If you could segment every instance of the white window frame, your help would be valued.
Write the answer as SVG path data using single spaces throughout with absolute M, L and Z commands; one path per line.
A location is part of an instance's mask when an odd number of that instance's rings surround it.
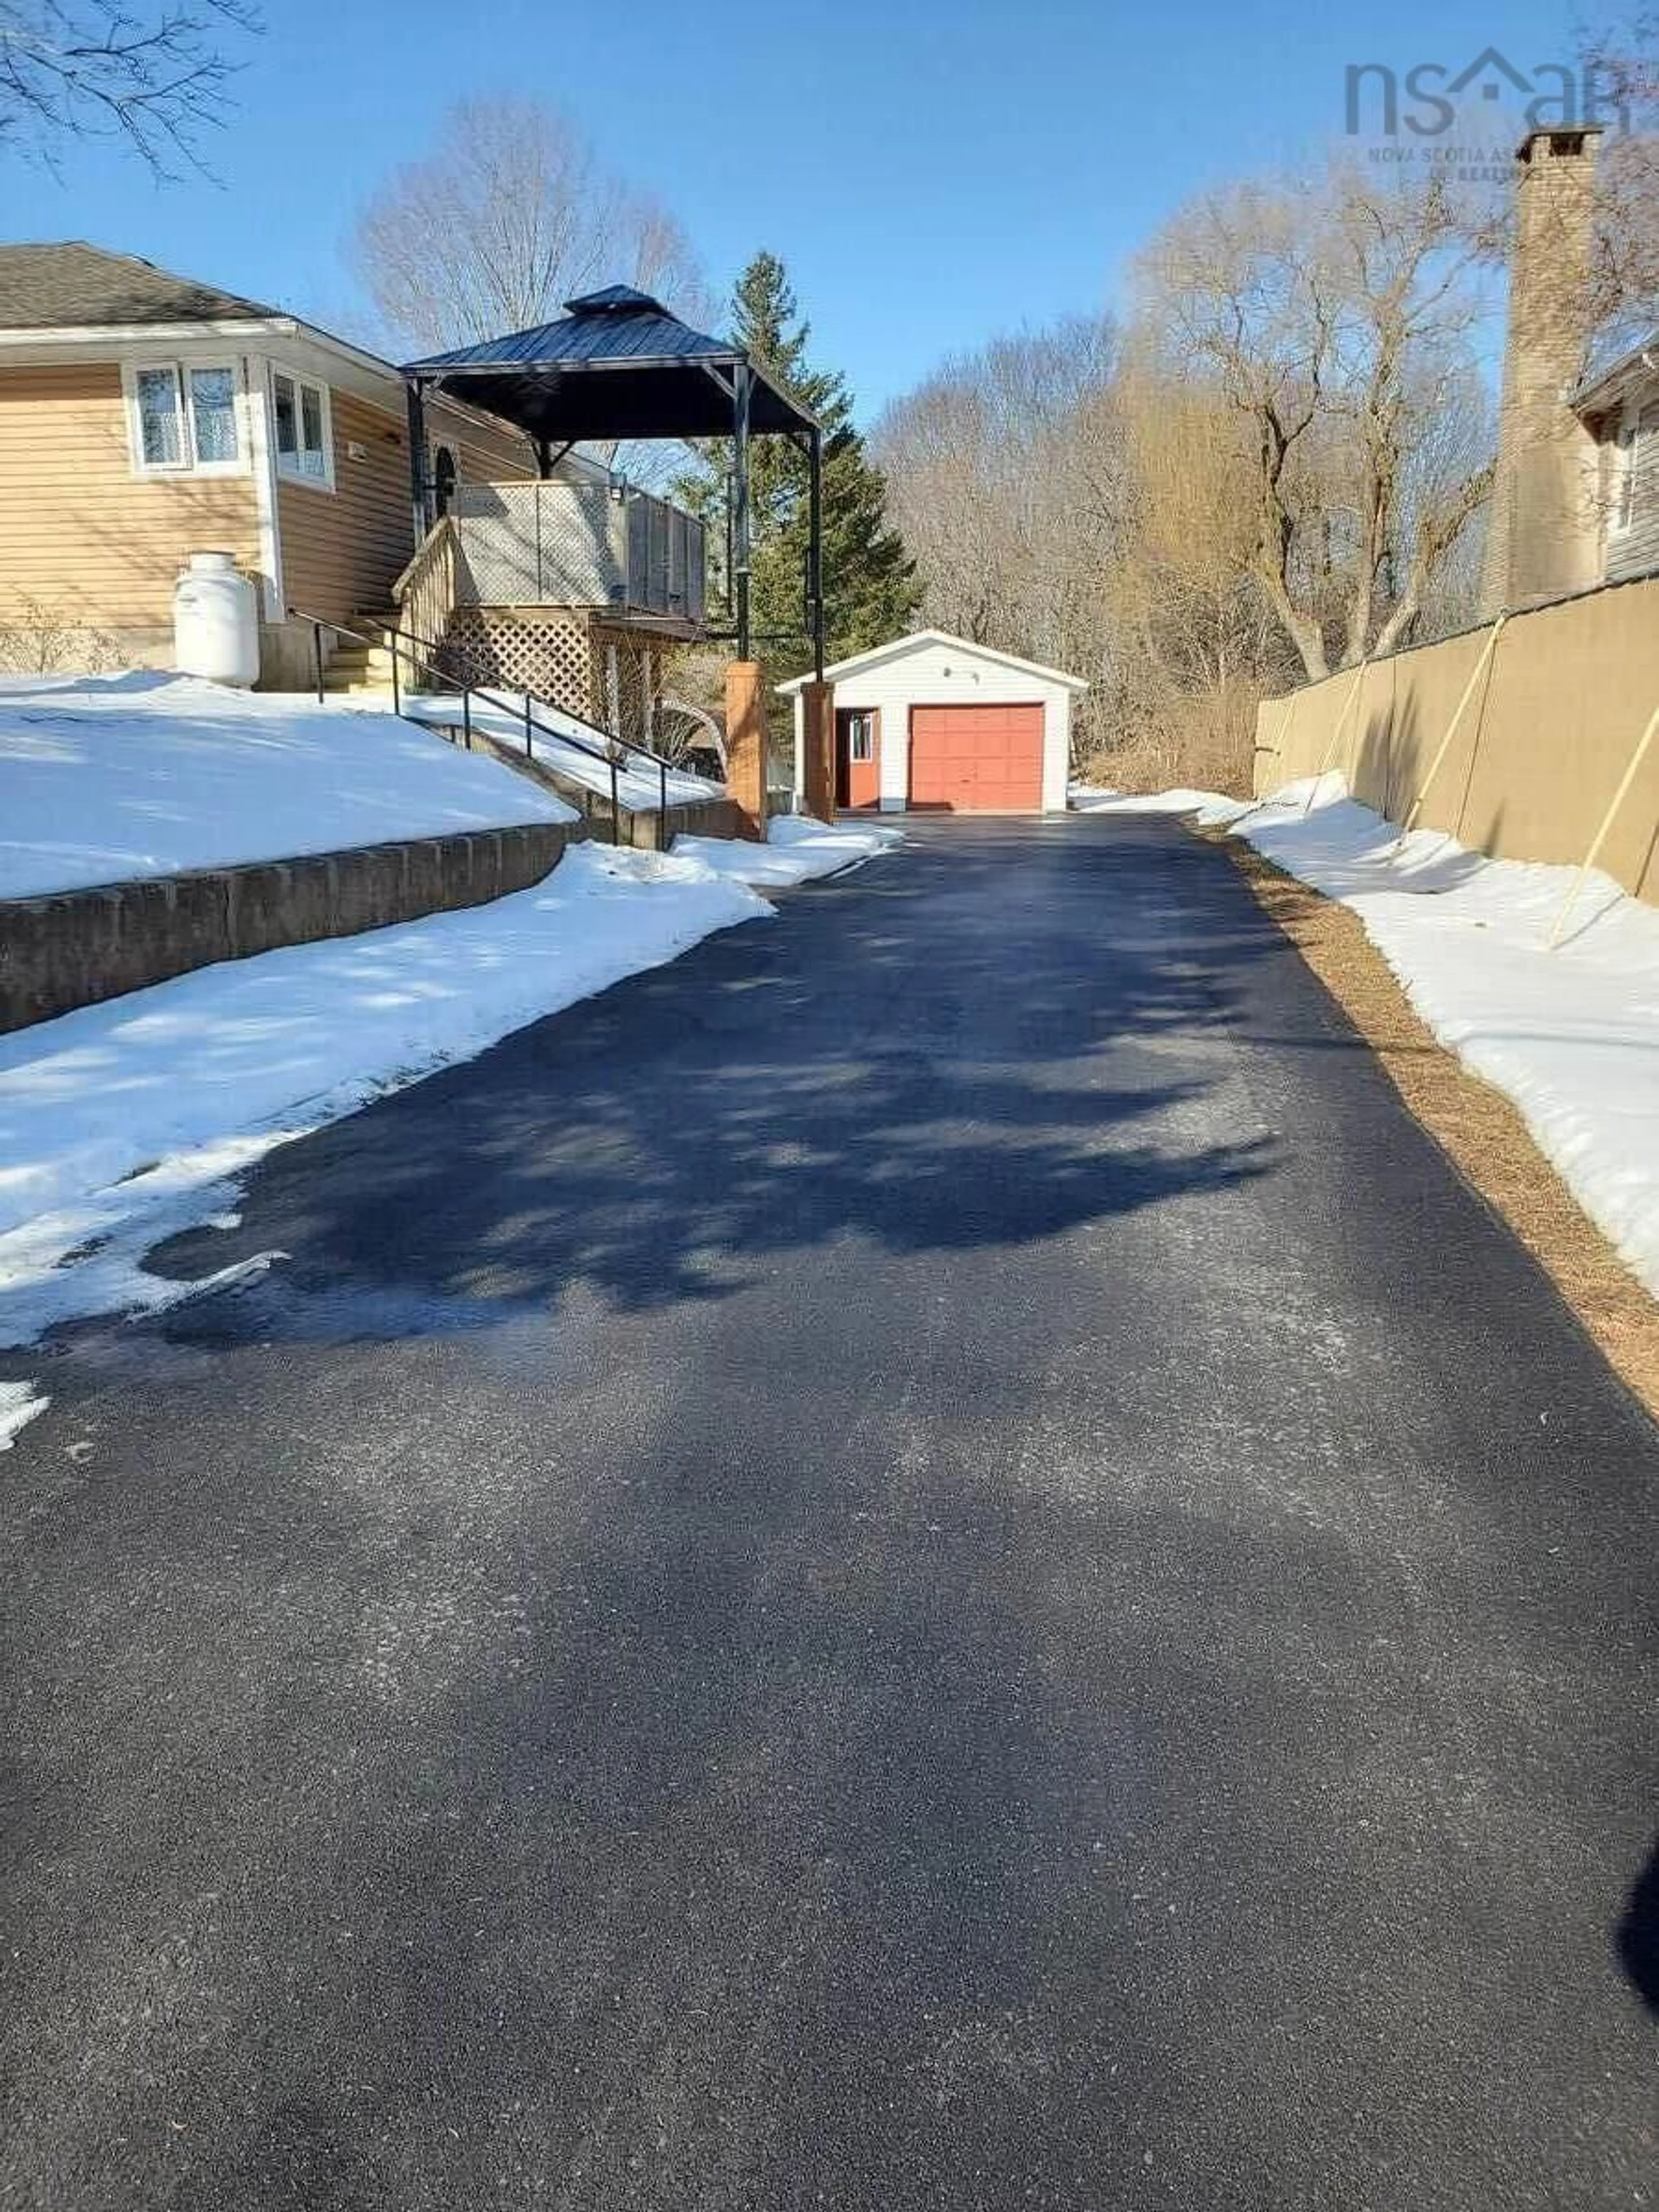
M 270 447 L 276 473 L 281 482 L 332 495 L 337 490 L 331 391 L 326 381 L 302 373 L 277 360 L 269 363 L 266 384 Z M 304 393 L 308 391 L 319 397 L 322 443 L 320 472 L 308 471 L 279 450 L 276 385 L 278 378 L 287 379 L 295 387 L 297 419 L 303 428 Z
M 124 394 L 128 418 L 130 455 L 133 473 L 138 477 L 170 478 L 247 476 L 252 467 L 245 383 L 241 362 L 233 357 L 192 357 L 174 356 L 137 358 L 122 364 Z M 231 374 L 237 453 L 233 460 L 201 461 L 197 456 L 192 372 L 224 371 Z M 145 458 L 138 386 L 141 373 L 167 372 L 173 377 L 185 451 L 178 461 L 151 461 Z
M 1607 525 L 1609 539 L 1622 539 L 1633 530 L 1648 526 L 1653 518 L 1638 507 L 1638 494 L 1644 487 L 1644 471 L 1659 471 L 1659 399 L 1638 396 L 1628 400 L 1621 411 L 1613 442 L 1614 459 Z
M 1634 520 L 1637 451 L 1639 431 L 1639 416 L 1628 407 L 1621 410 L 1613 440 L 1614 462 L 1608 528 L 1610 537 L 1616 538 L 1626 535 Z
M 865 708 L 849 710 L 848 735 L 849 764 L 868 765 L 873 763 L 877 757 L 875 710 Z

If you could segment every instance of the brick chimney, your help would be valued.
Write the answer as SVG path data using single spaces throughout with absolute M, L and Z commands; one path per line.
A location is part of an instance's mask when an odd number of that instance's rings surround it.
M 1599 580 L 1599 527 L 1594 444 L 1569 403 L 1585 368 L 1589 336 L 1589 291 L 1598 125 L 1533 130 L 1517 149 L 1520 170 L 1497 460 L 1481 595 L 1487 616 L 1583 589 Z

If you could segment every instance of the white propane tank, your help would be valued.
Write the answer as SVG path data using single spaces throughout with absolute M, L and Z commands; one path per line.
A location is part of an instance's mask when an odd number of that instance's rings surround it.
M 253 583 L 236 571 L 234 556 L 223 550 L 192 553 L 188 571 L 179 578 L 173 604 L 176 665 L 181 672 L 242 688 L 252 687 L 258 675 L 259 661 L 257 606 Z

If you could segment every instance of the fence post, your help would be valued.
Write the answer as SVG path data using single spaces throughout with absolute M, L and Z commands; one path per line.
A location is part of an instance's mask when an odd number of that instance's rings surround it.
M 1548 950 L 1556 949 L 1571 913 L 1599 855 L 1614 819 L 1638 773 L 1644 759 L 1659 728 L 1659 707 L 1656 707 L 1635 749 L 1618 787 L 1602 817 L 1574 882 L 1558 915 L 1548 941 Z
M 619 847 L 623 842 L 622 834 L 617 763 L 613 751 L 610 759 L 610 773 L 611 799 L 612 842 Z
M 394 625 L 392 633 L 392 687 L 395 714 L 401 715 L 401 694 L 399 668 L 399 629 Z
M 659 759 L 659 807 L 658 847 L 659 852 L 666 850 L 668 832 L 667 818 L 668 805 L 666 780 L 667 769 L 665 759 Z
M 319 706 L 325 705 L 326 697 L 322 637 L 322 624 L 319 620 L 312 623 L 314 669 L 317 695 Z
M 525 744 L 526 757 L 533 759 L 533 744 L 530 695 L 527 690 L 524 695 L 524 711 Z
M 1498 614 L 1485 644 L 1407 817 L 1401 836 L 1408 836 L 1415 825 L 1431 787 L 1443 765 L 1448 751 L 1508 617 L 1507 609 Z
M 1370 663 L 1368 655 L 1358 663 L 1354 679 L 1334 730 L 1331 740 L 1319 771 L 1310 786 L 1301 817 L 1305 820 L 1310 813 L 1314 798 L 1321 783 L 1336 760 L 1349 714 L 1358 701 Z
M 472 748 L 472 737 L 471 708 L 471 690 L 463 688 L 462 697 L 465 748 L 470 751 Z

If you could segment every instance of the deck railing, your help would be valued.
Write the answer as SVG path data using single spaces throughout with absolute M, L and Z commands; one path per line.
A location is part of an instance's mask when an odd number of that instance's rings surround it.
M 454 605 L 577 607 L 702 623 L 705 605 L 705 534 L 702 523 L 683 509 L 627 485 L 555 479 L 457 486 L 449 514 L 455 546 Z
M 458 560 L 455 532 L 452 519 L 446 514 L 433 526 L 413 557 L 392 585 L 392 593 L 399 626 L 410 635 L 443 640 L 456 603 Z

